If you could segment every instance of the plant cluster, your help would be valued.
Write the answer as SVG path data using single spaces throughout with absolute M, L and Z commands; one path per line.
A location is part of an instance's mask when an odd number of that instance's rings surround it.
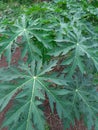
M 0 69 L 0 111 L 2 111 L 13 97 L 14 95 L 14 103 L 11 109 L 7 112 L 6 117 L 3 124 L 1 128 L 7 126 L 9 130 L 45 130 L 46 121 L 44 116 L 44 112 L 43 103 L 45 100 L 47 95 L 49 101 L 50 107 L 53 113 L 55 108 L 63 124 L 65 130 L 72 124 L 74 125 L 75 119 L 79 119 L 83 118 L 85 124 L 89 130 L 90 130 L 94 124 L 95 130 L 98 130 L 98 91 L 97 93 L 98 85 L 98 23 L 98 1 L 94 2 L 81 0 L 56 0 L 49 2 L 35 3 L 28 7 L 24 6 L 24 11 L 17 16 L 13 16 L 13 8 L 11 13 L 12 19 L 3 16 L 0 22 L 0 56 L 5 55 L 8 65 L 8 67 Z M 17 48 L 21 48 L 21 56 L 18 65 L 12 65 L 11 61 L 13 53 Z M 25 63 L 23 60 L 24 57 L 28 57 Z M 17 40 L 20 38 L 22 40 Z M 7 19 L 7 22 L 4 21 Z

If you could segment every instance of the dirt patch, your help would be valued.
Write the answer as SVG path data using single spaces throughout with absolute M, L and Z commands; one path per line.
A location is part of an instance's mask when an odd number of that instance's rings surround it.
M 17 64 L 20 58 L 21 52 L 20 48 L 16 48 L 16 50 L 14 54 L 13 52 L 11 64 Z M 3 67 L 7 67 L 8 63 L 7 65 L 6 59 L 3 55 L 0 61 L 0 68 Z

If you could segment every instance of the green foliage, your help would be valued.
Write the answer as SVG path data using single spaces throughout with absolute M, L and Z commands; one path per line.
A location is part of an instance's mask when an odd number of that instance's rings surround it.
M 75 119 L 79 119 L 83 118 L 85 123 L 89 130 L 90 130 L 94 124 L 96 130 L 98 130 L 98 68 L 98 27 L 97 23 L 98 17 L 98 9 L 95 3 L 90 1 L 64 0 L 55 0 L 51 2 L 34 3 L 28 7 L 22 6 L 17 9 L 10 8 L 12 12 L 8 14 L 13 18 L 7 17 L 6 13 L 2 10 L 2 18 L 0 22 L 0 56 L 4 55 L 8 63 L 8 67 L 0 69 L 0 112 L 6 107 L 10 100 L 14 97 L 14 102 L 12 108 L 7 112 L 5 120 L 1 128 L 8 126 L 8 130 L 41 130 L 50 129 L 46 125 L 46 121 L 44 116 L 44 112 L 43 103 L 45 100 L 47 95 L 52 113 L 53 113 L 55 108 L 53 104 L 56 104 L 56 111 L 63 123 L 64 129 L 65 130 L 69 127 L 71 123 L 74 125 Z M 12 56 L 17 47 L 21 49 L 21 55 L 20 60 L 17 66 L 11 64 Z M 23 57 L 27 57 L 27 61 L 23 62 Z M 18 15 L 15 15 L 14 16 L 16 10 Z M 18 13 L 20 9 L 20 13 Z

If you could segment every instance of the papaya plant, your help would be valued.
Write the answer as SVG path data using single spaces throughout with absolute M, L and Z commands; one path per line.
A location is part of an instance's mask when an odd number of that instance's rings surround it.
M 25 6 L 25 11 L 21 12 L 15 21 L 9 19 L 9 22 L 5 23 L 3 19 L 0 23 L 0 56 L 4 55 L 8 64 L 7 67 L 0 68 L 0 111 L 2 112 L 13 98 L 13 105 L 7 113 L 3 123 L 0 128 L 1 129 L 4 127 L 8 127 L 8 130 L 46 130 L 46 119 L 44 113 L 44 108 L 43 104 L 47 96 L 51 110 L 52 114 L 55 109 L 59 117 L 62 121 L 63 126 L 65 130 L 70 127 L 70 124 L 74 125 L 76 119 L 79 120 L 82 118 L 85 124 L 89 130 L 94 126 L 95 130 L 98 130 L 98 64 L 98 27 L 97 23 L 98 17 L 98 8 L 91 1 L 63 0 L 56 0 L 49 2 L 35 3 L 27 8 Z M 21 57 L 19 58 L 19 62 L 15 65 L 12 64 L 12 56 L 16 49 L 16 48 L 20 48 L 21 52 Z M 22 60 L 26 57 L 26 61 Z

